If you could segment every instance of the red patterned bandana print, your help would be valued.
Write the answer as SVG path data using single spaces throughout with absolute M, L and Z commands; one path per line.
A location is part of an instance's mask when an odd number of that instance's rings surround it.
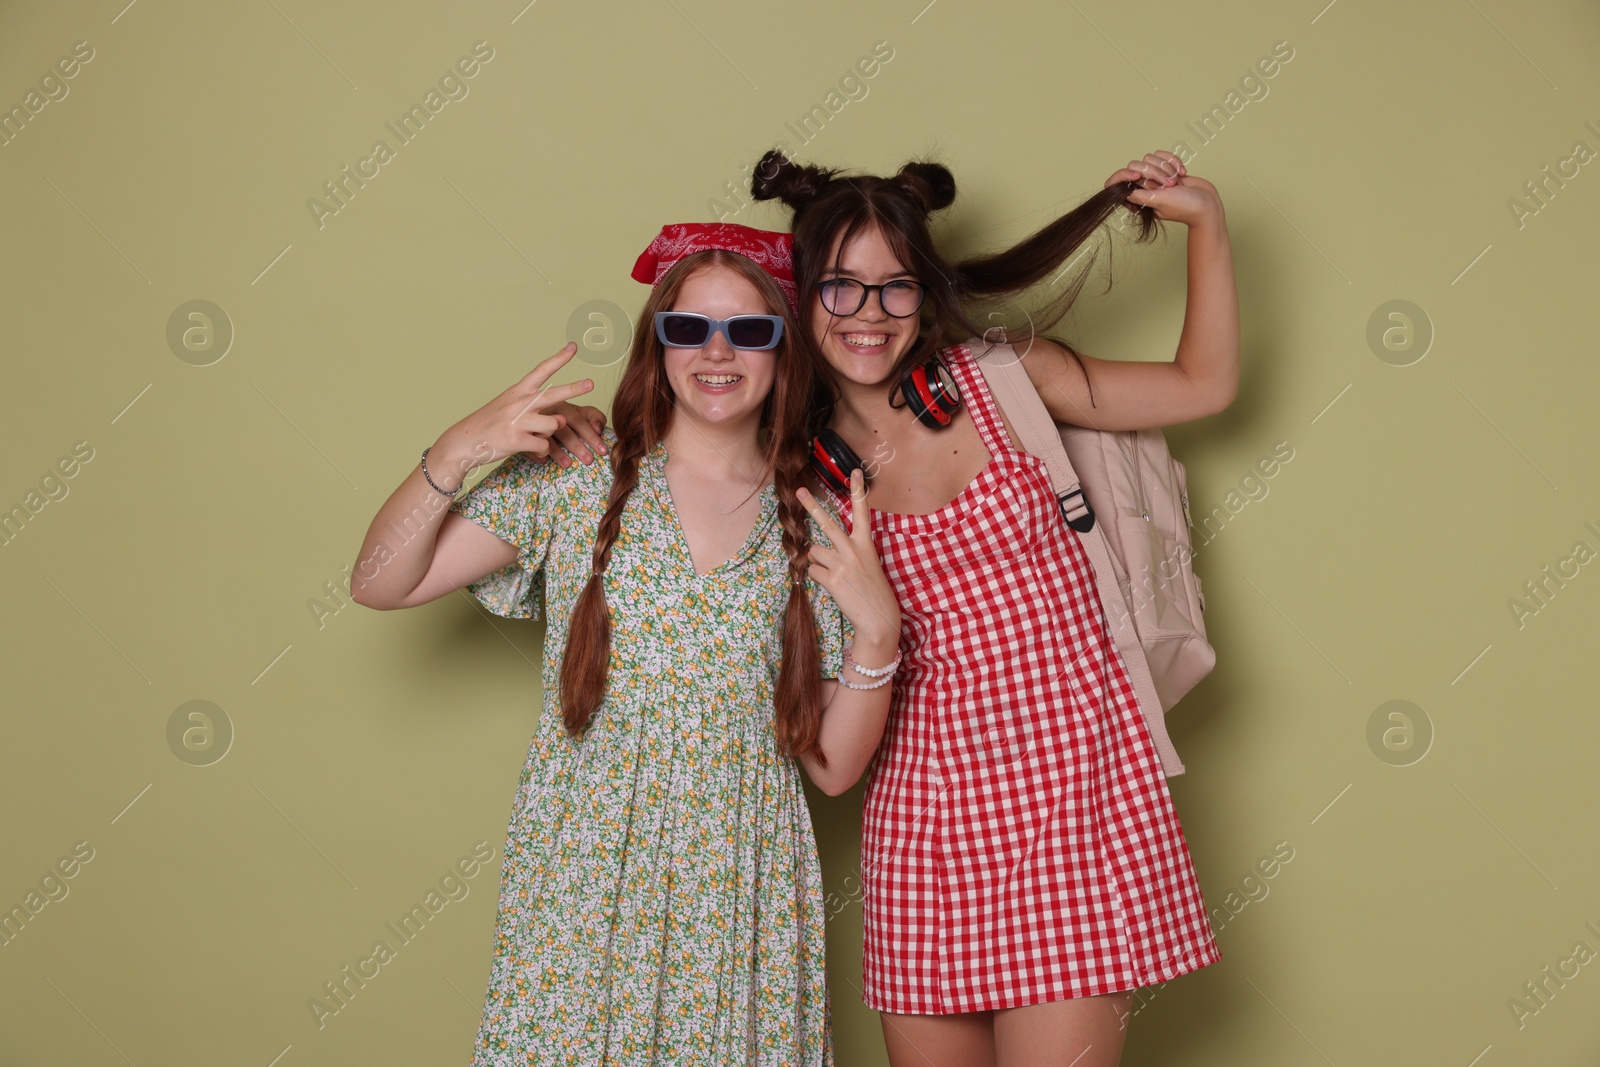
M 752 260 L 774 278 L 798 315 L 798 302 L 792 264 L 792 238 L 790 234 L 763 230 L 732 223 L 682 223 L 666 225 L 636 261 L 631 276 L 638 281 L 654 286 L 674 264 L 691 253 L 711 249 L 721 249 L 742 255 Z

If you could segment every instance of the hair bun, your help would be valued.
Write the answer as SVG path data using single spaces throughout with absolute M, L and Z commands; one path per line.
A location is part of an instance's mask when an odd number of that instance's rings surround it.
M 947 208 L 955 200 L 956 188 L 954 176 L 946 167 L 936 162 L 912 161 L 904 165 L 895 177 L 895 182 L 921 202 L 925 211 L 931 213 Z
M 757 164 L 751 178 L 752 197 L 757 201 L 779 199 L 796 213 L 818 195 L 835 172 L 831 170 L 809 165 L 798 164 L 788 159 L 781 150 L 774 149 L 767 152 Z

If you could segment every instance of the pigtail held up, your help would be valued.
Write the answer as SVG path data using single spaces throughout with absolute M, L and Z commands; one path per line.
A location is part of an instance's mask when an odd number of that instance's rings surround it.
M 776 148 L 763 156 L 752 179 L 752 195 L 756 200 L 781 199 L 793 212 L 795 276 L 801 294 L 813 294 L 826 272 L 839 269 L 838 251 L 865 228 L 877 227 L 895 255 L 926 288 L 919 342 L 908 349 L 886 375 L 892 382 L 945 346 L 968 337 L 997 338 L 1022 346 L 1056 325 L 1073 305 L 1095 261 L 1093 252 L 1071 280 L 1054 289 L 1062 269 L 1116 212 L 1127 210 L 1132 238 L 1137 244 L 1151 241 L 1160 228 L 1153 208 L 1128 202 L 1139 183 L 1125 181 L 1100 190 L 1074 208 L 1011 247 L 951 262 L 944 258 L 932 240 L 927 216 L 951 205 L 957 192 L 954 177 L 945 166 L 929 160 L 908 162 L 892 177 L 854 174 L 792 162 Z M 815 416 L 822 425 L 831 417 L 831 397 L 823 399 Z M 1018 302 L 1026 295 L 1036 306 L 1029 311 Z M 1075 357 L 1072 345 L 1060 342 Z

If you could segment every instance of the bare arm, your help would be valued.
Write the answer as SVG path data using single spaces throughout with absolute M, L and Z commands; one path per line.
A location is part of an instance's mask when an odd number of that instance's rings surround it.
M 450 501 L 426 482 L 419 463 L 382 506 L 369 527 L 352 573 L 351 594 L 356 603 L 383 611 L 426 603 L 510 564 L 516 557 L 516 547 L 448 509 Z M 516 452 L 549 453 L 549 438 L 565 421 L 544 411 L 593 387 L 589 380 L 546 388 L 545 382 L 577 352 L 572 344 L 536 368 L 490 403 L 448 429 L 428 451 L 428 470 L 434 482 L 446 490 L 458 489 L 472 468 Z
M 1104 360 L 1077 353 L 1083 367 L 1060 343 L 1036 338 L 1023 363 L 1052 417 L 1059 422 L 1105 430 L 1129 430 L 1178 424 L 1218 413 L 1231 404 L 1238 389 L 1240 334 L 1238 303 L 1228 230 L 1220 197 L 1210 182 L 1186 174 L 1170 153 L 1154 153 L 1145 160 L 1166 160 L 1165 168 L 1178 176 L 1169 185 L 1148 176 L 1161 170 L 1150 164 L 1117 172 L 1108 182 L 1139 179 L 1157 187 L 1135 190 L 1129 201 L 1151 206 L 1163 220 L 1183 222 L 1188 226 L 1186 315 L 1173 362 Z
M 419 466 L 410 473 L 375 516 L 364 541 L 351 580 L 352 599 L 363 606 L 384 610 L 411 607 L 430 601 L 510 564 L 516 557 L 518 548 L 448 509 L 450 501 L 426 484 Z M 479 464 L 471 460 L 440 465 L 445 457 L 437 444 L 429 451 L 429 470 L 436 481 L 448 488 L 460 484 L 465 476 L 454 473 L 463 465 L 467 471 Z
M 851 689 L 832 679 L 823 679 L 823 713 L 818 742 L 827 761 L 825 768 L 810 754 L 801 756 L 801 761 L 812 781 L 828 795 L 841 795 L 858 781 L 881 741 L 888 714 L 893 682 L 867 691 Z M 852 656 L 869 668 L 887 666 L 897 653 L 898 631 L 888 641 L 877 635 L 864 636 L 857 630 Z M 868 684 L 879 679 L 864 678 L 846 666 L 847 677 L 858 684 Z
M 818 506 L 809 491 L 800 489 L 800 498 L 829 539 L 831 546 L 812 545 L 812 576 L 827 589 L 851 623 L 853 632 L 852 657 L 867 669 L 887 666 L 897 654 L 900 626 L 898 603 L 886 578 L 871 539 L 864 480 L 859 469 L 852 474 L 852 514 L 859 517 L 848 535 Z M 799 758 L 812 781 L 828 795 L 839 795 L 856 784 L 880 742 L 888 715 L 892 682 L 867 690 L 851 689 L 834 680 L 823 679 L 822 714 L 818 742 L 827 766 L 808 753 Z M 860 686 L 879 680 L 860 675 L 846 665 L 842 674 Z

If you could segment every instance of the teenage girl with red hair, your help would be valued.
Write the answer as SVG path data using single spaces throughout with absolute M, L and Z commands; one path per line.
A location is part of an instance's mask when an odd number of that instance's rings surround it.
M 374 519 L 359 557 L 357 601 L 380 609 L 420 606 L 466 585 L 496 615 L 545 618 L 544 704 L 520 779 L 502 866 L 494 955 L 473 1067 L 533 1064 L 828 1067 L 832 1062 L 819 859 L 799 775 L 801 765 L 824 791 L 838 794 L 855 783 L 881 736 L 896 655 L 899 612 L 868 537 L 846 535 L 818 510 L 813 524 L 794 492 L 807 475 L 804 430 L 814 370 L 800 357 L 787 236 L 731 225 L 666 227 L 634 273 L 652 286 L 616 396 L 604 463 L 541 463 L 589 382 L 545 384 L 576 352 L 572 345 L 443 433 Z M 510 456 L 462 499 L 446 504 L 471 466 Z M 408 540 L 393 546 L 389 531 L 404 528 Z

